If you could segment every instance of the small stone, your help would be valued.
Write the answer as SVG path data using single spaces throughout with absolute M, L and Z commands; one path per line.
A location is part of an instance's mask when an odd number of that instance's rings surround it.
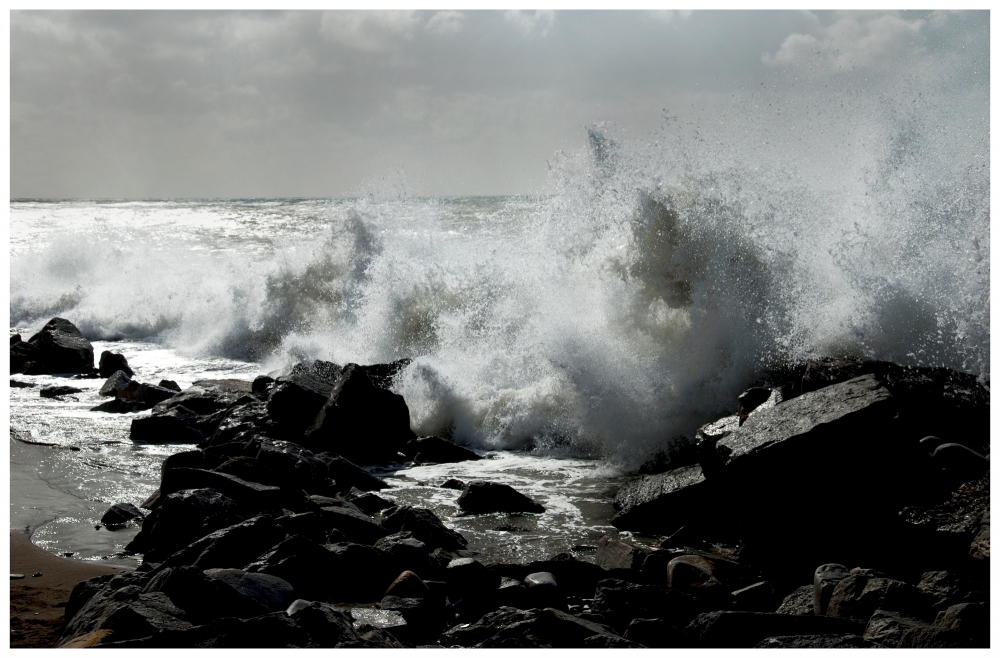
M 10 573 L 10 578 L 11 580 L 15 580 L 24 579 L 24 574 Z
M 32 577 L 41 577 L 43 574 L 40 572 L 36 572 L 32 574 Z

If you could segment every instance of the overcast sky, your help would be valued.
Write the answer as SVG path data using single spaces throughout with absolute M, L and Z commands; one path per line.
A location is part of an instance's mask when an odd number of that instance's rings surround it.
M 659 124 L 664 108 L 681 114 L 784 79 L 846 85 L 845 72 L 871 80 L 895 78 L 926 66 L 955 66 L 963 83 L 983 86 L 988 99 L 989 13 L 629 12 L 15 12 L 11 12 L 11 196 L 52 198 L 332 196 L 351 193 L 375 178 L 402 175 L 415 193 L 440 195 L 530 193 L 545 189 L 547 162 L 556 151 L 582 148 L 587 137 L 583 125 L 610 120 L 639 134 Z

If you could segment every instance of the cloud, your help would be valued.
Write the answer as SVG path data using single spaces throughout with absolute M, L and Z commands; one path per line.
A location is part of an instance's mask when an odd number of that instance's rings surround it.
M 319 30 L 324 39 L 364 52 L 383 52 L 389 50 L 400 40 L 410 40 L 419 21 L 414 11 L 332 11 L 323 14 Z
M 817 27 L 817 34 L 794 33 L 788 36 L 774 54 L 764 53 L 761 59 L 764 64 L 771 67 L 792 67 L 808 64 L 819 64 L 835 71 L 849 70 L 853 68 L 876 67 L 887 68 L 901 59 L 909 60 L 913 55 L 914 47 L 923 41 L 923 30 L 927 22 L 921 19 L 907 20 L 893 14 L 874 14 L 865 12 L 847 14 L 825 27 Z
M 464 16 L 461 12 L 453 11 L 439 11 L 432 16 L 426 24 L 425 29 L 431 32 L 444 35 L 451 34 L 455 34 L 461 31 L 463 26 Z
M 555 12 L 550 10 L 525 11 L 519 10 L 506 11 L 504 15 L 506 22 L 512 24 L 526 37 L 537 33 L 541 37 L 546 37 L 555 21 Z
M 668 23 L 678 19 L 683 20 L 688 18 L 693 14 L 693 10 L 648 10 L 645 15 L 656 20 Z

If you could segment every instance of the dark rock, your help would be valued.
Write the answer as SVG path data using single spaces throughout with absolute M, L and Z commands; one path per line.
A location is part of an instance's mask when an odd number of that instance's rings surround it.
M 432 572 L 428 548 L 426 544 L 414 538 L 410 532 L 401 532 L 381 538 L 375 543 L 376 547 L 390 554 L 403 569 L 419 574 L 428 574 Z
M 414 436 L 410 428 L 409 412 L 403 397 L 375 386 L 364 372 L 354 364 L 349 364 L 344 369 L 325 402 L 306 431 L 304 439 L 306 446 L 318 451 L 332 451 L 360 465 L 367 465 L 398 460 L 397 455 Z
M 978 479 L 990 469 L 990 462 L 985 457 L 974 450 L 958 443 L 945 443 L 934 449 L 932 456 L 936 464 L 944 470 L 950 482 L 956 485 Z
M 567 601 L 566 594 L 560 587 L 554 576 L 548 572 L 534 572 L 527 575 L 524 580 L 525 591 L 523 597 L 524 605 L 533 608 L 552 608 L 567 611 Z
M 877 609 L 891 610 L 919 618 L 926 618 L 930 616 L 932 599 L 916 587 L 904 582 L 887 578 L 858 575 L 851 575 L 838 582 L 833 591 L 826 612 L 827 616 L 856 620 L 866 622 Z
M 38 385 L 32 382 L 28 382 L 12 379 L 10 379 L 10 388 L 32 388 Z
M 92 345 L 72 323 L 62 318 L 53 318 L 36 334 L 27 340 L 35 349 L 30 358 L 36 365 L 36 372 L 53 373 L 70 373 L 87 372 L 94 369 L 94 357 Z M 14 364 L 14 348 L 12 347 L 11 360 Z
M 288 535 L 299 535 L 321 544 L 326 542 L 330 534 L 330 529 L 325 521 L 318 512 L 305 512 L 301 513 L 287 514 L 276 519 L 275 523 Z
M 353 487 L 348 496 L 348 500 L 366 514 L 372 516 L 381 511 L 389 509 L 395 506 L 395 504 L 372 493 L 363 492 Z
M 158 387 L 178 392 L 182 391 L 181 387 L 176 382 L 172 380 L 168 380 L 164 379 L 158 383 Z
M 119 400 L 127 400 L 135 405 L 139 405 L 143 408 L 151 408 L 159 403 L 174 397 L 177 393 L 173 390 L 144 383 L 138 383 L 133 379 L 116 393 Z
M 133 419 L 130 428 L 130 440 L 154 444 L 169 443 L 189 443 L 196 444 L 204 439 L 204 434 L 198 427 L 198 423 L 203 417 L 183 406 L 178 405 L 157 413 Z
M 623 634 L 624 638 L 649 648 L 689 648 L 694 646 L 693 640 L 686 630 L 670 624 L 660 619 L 650 619 L 638 618 L 633 620 Z
M 360 646 L 361 640 L 355 632 L 353 626 L 353 620 L 343 611 L 321 602 L 308 602 L 300 599 L 294 602 L 289 608 L 287 613 L 294 622 L 308 633 L 310 640 L 310 645 L 322 648 L 333 648 L 345 646 Z
M 110 528 L 122 527 L 132 521 L 141 521 L 144 517 L 143 513 L 131 503 L 116 503 L 110 507 L 100 520 L 101 524 Z
M 894 612 L 879 609 L 874 612 L 870 618 L 864 633 L 864 639 L 884 647 L 896 648 L 905 632 L 912 628 L 926 627 L 930 625 L 925 621 Z
M 527 630 L 537 617 L 539 610 L 522 610 L 505 606 L 488 613 L 473 624 L 464 624 L 451 628 L 443 634 L 440 641 L 443 646 L 456 647 L 474 647 L 503 632 L 509 633 L 519 630 Z
M 775 612 L 783 614 L 812 616 L 814 613 L 814 586 L 810 585 L 805 585 L 800 587 L 785 597 L 781 604 Z
M 597 582 L 607 577 L 607 572 L 599 566 L 593 563 L 578 559 L 567 553 L 560 553 L 547 560 L 535 561 L 523 566 L 516 575 L 521 581 L 530 573 L 542 571 L 551 573 L 567 596 L 573 596 L 589 599 L 594 597 Z
M 101 377 L 109 378 L 118 371 L 124 372 L 130 379 L 135 374 L 129 366 L 125 356 L 119 353 L 113 353 L 109 351 L 105 351 L 101 353 L 98 370 Z
M 431 590 L 417 574 L 412 571 L 406 570 L 401 573 L 390 585 L 387 589 L 383 597 L 393 596 L 407 598 L 426 598 L 431 596 Z
M 444 577 L 451 591 L 457 592 L 460 598 L 483 591 L 495 590 L 499 586 L 501 577 L 495 572 L 474 558 L 467 557 L 452 559 L 447 566 Z
M 310 635 L 283 611 L 246 619 L 226 617 L 183 631 L 173 633 L 151 646 L 176 648 L 233 649 L 300 648 L 309 646 Z
M 290 442 L 264 440 L 261 444 L 257 459 L 263 468 L 269 471 L 278 486 L 293 486 L 310 491 L 318 490 L 323 487 L 328 471 L 326 463 L 314 456 L 312 452 Z
M 252 393 L 257 396 L 263 398 L 267 397 L 276 379 L 268 376 L 262 375 L 255 378 L 252 383 L 251 388 Z
M 633 569 L 638 570 L 643 564 L 648 555 L 654 551 L 644 546 L 638 546 L 604 536 L 597 540 L 598 549 L 594 557 L 595 564 L 604 569 Z
M 119 392 L 123 390 L 131 381 L 131 375 L 121 370 L 119 370 L 110 375 L 100 390 L 98 395 L 105 396 L 112 396 L 117 397 Z
M 308 428 L 329 398 L 340 375 L 340 370 L 338 366 L 317 361 L 309 366 L 300 363 L 287 377 L 279 378 L 270 389 L 267 405 L 268 414 L 277 422 L 286 428 L 290 436 L 298 437 Z
M 230 474 L 195 468 L 176 468 L 165 472 L 161 480 L 160 491 L 161 495 L 168 495 L 176 491 L 195 489 L 212 489 L 231 499 L 244 508 L 250 510 L 259 510 L 280 509 L 286 499 L 280 488 L 247 481 Z
M 615 579 L 605 579 L 597 583 L 592 610 L 601 615 L 616 629 L 625 630 L 632 619 L 641 618 L 659 618 L 676 625 L 685 624 L 703 608 L 691 595 L 663 586 L 642 585 Z
M 320 453 L 315 456 L 326 464 L 329 475 L 337 484 L 342 491 L 349 491 L 352 487 L 364 491 L 375 491 L 392 487 L 385 481 L 369 473 L 352 462 L 342 457 L 329 453 Z
M 221 416 L 210 436 L 202 444 L 207 447 L 234 442 L 243 442 L 252 437 L 262 437 L 276 439 L 285 436 L 280 426 L 268 415 L 265 402 L 251 402 L 244 404 L 238 404 L 234 402 L 230 407 L 217 413 Z
M 913 546 L 910 552 L 923 559 L 922 564 L 941 564 L 942 560 L 950 561 L 961 560 L 970 554 L 970 545 L 982 530 L 984 519 L 988 520 L 990 475 L 988 473 L 978 480 L 962 484 L 943 501 L 927 507 L 913 506 L 904 508 L 899 515 L 902 527 L 898 530 Z
M 367 515 L 360 511 L 347 506 L 323 507 L 320 511 L 321 519 L 329 528 L 339 530 L 345 538 L 353 543 L 371 545 L 390 533 L 372 521 Z
M 970 545 L 969 554 L 973 559 L 980 560 L 989 561 L 990 555 L 990 510 L 988 506 L 983 513 L 980 522 L 980 529 Z
M 154 413 L 160 413 L 178 406 L 182 406 L 200 416 L 207 416 L 227 409 L 245 397 L 245 404 L 255 401 L 250 395 L 250 382 L 239 380 L 226 379 L 226 380 L 197 380 L 188 388 L 161 403 L 154 409 Z
M 171 555 L 164 564 L 169 565 L 193 565 L 205 570 L 213 568 L 235 568 L 247 565 L 273 548 L 285 539 L 285 532 L 271 516 L 260 515 L 211 532 Z
M 761 581 L 732 592 L 733 608 L 737 610 L 751 611 L 770 612 L 775 609 L 776 600 L 773 586 L 768 581 Z
M 741 425 L 752 412 L 764 403 L 771 397 L 772 393 L 771 388 L 755 387 L 749 389 L 738 396 L 738 414 Z
M 826 615 L 828 605 L 834 589 L 839 582 L 851 575 L 847 567 L 840 564 L 831 563 L 818 566 L 814 572 L 813 587 L 813 614 L 819 616 Z
M 482 459 L 479 455 L 468 449 L 457 445 L 448 440 L 437 437 L 423 437 L 408 442 L 403 451 L 406 455 L 411 456 L 415 464 L 441 464 Z
M 382 527 L 391 533 L 409 531 L 414 538 L 424 543 L 430 549 L 442 548 L 448 550 L 464 549 L 468 545 L 468 541 L 459 533 L 446 527 L 430 510 L 408 506 L 401 506 L 384 517 L 381 523 Z
M 271 575 L 262 573 L 249 573 L 239 569 L 233 569 L 214 568 L 204 570 L 205 575 L 228 585 L 241 594 L 255 601 L 269 612 L 284 611 L 295 599 L 295 590 L 287 581 Z
M 756 646 L 767 638 L 794 635 L 830 635 L 859 634 L 862 630 L 860 625 L 849 620 L 826 617 L 785 615 L 776 613 L 733 611 L 716 611 L 699 614 L 686 628 L 696 639 L 699 646 L 705 648 L 750 648 Z
M 30 343 L 21 341 L 19 335 L 16 335 L 17 341 L 12 340 L 10 347 L 10 374 L 25 372 L 25 366 L 30 363 L 37 363 L 41 356 L 40 350 Z
M 700 465 L 696 464 L 653 475 L 648 475 L 626 482 L 619 491 L 614 502 L 616 512 L 611 522 L 616 528 L 639 531 L 672 533 L 680 527 L 705 515 L 714 505 L 713 497 L 714 491 L 707 482 Z
M 82 392 L 82 389 L 68 386 L 45 386 L 40 389 L 40 397 L 54 398 Z
M 192 542 L 218 529 L 232 525 L 240 520 L 238 505 L 229 498 L 212 489 L 196 489 L 175 492 L 165 496 L 162 504 L 144 519 L 141 530 L 125 548 L 128 552 L 143 553 L 146 561 L 159 561 Z
M 445 619 L 445 612 L 444 601 L 425 596 L 421 597 L 403 597 L 391 595 L 387 595 L 380 601 L 378 606 L 380 610 L 397 613 L 401 615 L 406 622 L 406 627 L 393 633 L 402 641 L 407 643 L 416 644 L 433 642 L 442 632 Z
M 456 490 L 463 490 L 466 483 L 454 478 L 450 478 L 440 485 L 442 489 L 443 488 L 451 489 Z
M 154 575 L 142 590 L 146 593 L 161 592 L 167 595 L 173 604 L 185 611 L 187 619 L 196 623 L 205 623 L 220 617 L 250 618 L 265 614 L 269 611 L 258 602 L 242 594 L 226 583 L 209 577 L 198 568 L 191 566 L 167 567 Z
M 466 513 L 477 514 L 499 512 L 515 513 L 519 512 L 538 513 L 545 512 L 544 507 L 507 485 L 483 481 L 469 482 L 458 500 L 459 507 Z
M 394 381 L 399 372 L 411 363 L 411 359 L 405 358 L 386 364 L 377 364 L 362 366 L 358 366 L 369 378 L 374 386 L 387 390 L 391 390 Z
M 930 571 L 922 574 L 921 580 L 916 587 L 927 595 L 932 610 L 943 610 L 957 603 L 985 601 L 989 598 L 987 593 L 982 590 L 982 584 L 976 581 L 962 577 L 956 573 L 945 571 Z
M 766 638 L 758 644 L 756 648 L 822 649 L 845 648 L 873 648 L 874 644 L 853 633 L 845 634 L 815 634 L 780 636 Z

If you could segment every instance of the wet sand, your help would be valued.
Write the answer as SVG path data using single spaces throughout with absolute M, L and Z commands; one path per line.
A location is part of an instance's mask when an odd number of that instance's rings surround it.
M 73 588 L 79 582 L 98 576 L 121 571 L 121 567 L 104 566 L 56 556 L 32 544 L 29 535 L 21 531 L 10 531 L 10 574 L 23 574 L 24 578 L 10 581 L 10 648 L 51 647 L 58 640 L 64 621 L 64 609 Z

